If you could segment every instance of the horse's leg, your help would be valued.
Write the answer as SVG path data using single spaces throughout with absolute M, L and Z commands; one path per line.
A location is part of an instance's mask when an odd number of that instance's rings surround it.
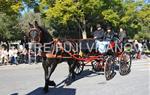
M 55 82 L 53 81 L 48 80 L 50 79 L 50 77 L 54 71 L 57 65 L 57 61 L 54 59 L 45 59 L 47 58 L 43 59 L 43 63 L 42 63 L 45 75 L 45 82 L 44 91 L 47 92 L 48 92 L 48 86 L 56 86 Z
M 72 79 L 74 82 L 75 78 L 75 74 L 74 70 L 76 65 L 76 62 L 74 60 L 70 60 L 69 63 L 70 65 L 71 63 L 70 71 L 69 71 Z
M 76 63 L 75 65 L 75 61 L 71 60 L 68 60 L 69 72 L 69 74 L 67 80 L 65 82 L 66 85 L 70 85 L 75 79 L 75 75 L 74 71 Z
M 46 58 L 43 58 L 42 64 L 44 71 L 45 82 L 44 91 L 47 92 L 48 92 L 48 82 L 47 84 L 48 76 L 48 63 L 46 62 Z
M 48 61 L 49 65 L 48 63 L 49 67 L 48 68 L 48 73 L 47 80 L 46 80 L 49 86 L 56 86 L 56 83 L 53 81 L 51 81 L 49 80 L 52 74 L 56 68 L 58 63 L 57 59 L 49 59 Z

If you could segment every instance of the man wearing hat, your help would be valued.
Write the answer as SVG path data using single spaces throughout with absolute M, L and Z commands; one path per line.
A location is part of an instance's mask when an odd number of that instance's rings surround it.
M 114 36 L 114 32 L 112 31 L 110 26 L 108 26 L 107 29 L 106 33 L 104 35 L 104 41 L 108 41 L 108 42 L 112 40 Z
M 100 24 L 97 24 L 96 28 L 97 26 L 97 30 L 93 33 L 94 39 L 101 40 L 103 40 L 104 36 L 104 30 L 102 29 Z

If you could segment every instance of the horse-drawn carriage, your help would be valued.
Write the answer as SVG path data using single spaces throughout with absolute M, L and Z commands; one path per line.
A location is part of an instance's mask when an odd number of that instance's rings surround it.
M 83 71 L 84 67 L 87 64 L 91 64 L 92 68 L 96 71 L 100 71 L 104 72 L 106 80 L 109 80 L 113 78 L 116 73 L 115 72 L 115 66 L 118 65 L 119 67 L 119 71 L 120 75 L 125 75 L 129 73 L 131 68 L 131 57 L 130 52 L 125 51 L 125 49 L 121 49 L 121 50 L 117 48 L 116 50 L 115 46 L 116 44 L 118 45 L 122 44 L 118 41 L 111 41 L 108 49 L 107 52 L 103 53 L 98 52 L 95 45 L 95 40 L 93 39 L 64 39 L 53 39 L 49 40 L 50 36 L 48 36 L 47 31 L 44 31 L 35 21 L 35 26 L 34 26 L 30 24 L 31 30 L 30 28 L 29 36 L 31 39 L 33 43 L 40 43 L 43 45 L 39 48 L 42 48 L 43 66 L 45 74 L 45 85 L 44 90 L 47 91 L 48 91 L 48 86 L 54 86 L 56 85 L 54 81 L 50 81 L 49 79 L 51 75 L 55 69 L 58 63 L 63 61 L 67 61 L 69 66 L 69 73 L 68 80 L 70 76 L 73 80 L 75 77 L 75 75 L 79 75 Z
M 95 43 L 95 39 L 81 39 L 71 40 L 68 39 L 64 40 L 59 40 L 55 42 L 54 42 L 53 46 L 54 44 L 57 48 L 57 45 L 59 43 L 61 43 L 61 46 L 58 46 L 60 49 L 59 51 L 54 53 L 55 52 L 48 53 L 45 55 L 49 58 L 65 59 L 69 59 L 74 60 L 75 64 L 74 72 L 77 76 L 78 75 L 83 71 L 84 67 L 87 64 L 91 64 L 93 70 L 99 72 L 99 71 L 104 72 L 106 80 L 109 80 L 113 78 L 115 74 L 115 67 L 119 66 L 119 71 L 120 75 L 125 75 L 129 73 L 131 68 L 131 56 L 130 52 L 124 51 L 125 50 L 119 51 L 120 50 L 115 51 L 114 48 L 115 50 L 114 43 L 115 45 L 114 41 L 111 42 L 109 46 L 109 50 L 108 51 L 104 53 L 100 53 L 96 48 Z M 69 47 L 66 46 L 69 45 Z

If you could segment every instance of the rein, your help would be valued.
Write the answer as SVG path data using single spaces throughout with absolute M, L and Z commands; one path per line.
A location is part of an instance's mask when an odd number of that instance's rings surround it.
M 84 58 L 82 57 L 78 54 L 74 54 L 70 52 L 65 52 L 66 53 L 69 55 L 70 55 L 70 57 L 76 60 L 80 61 L 91 62 L 93 60 L 94 60 L 98 59 L 103 61 L 103 60 L 102 57 L 101 59 L 102 55 L 95 56 L 91 56 L 87 58 Z M 62 47 L 61 45 L 61 50 L 63 53 L 65 50 L 63 46 Z M 57 45 L 57 41 L 55 41 L 54 43 L 55 47 Z M 58 58 L 57 57 L 57 55 L 56 53 L 54 57 Z M 54 54 L 53 51 L 52 54 Z M 60 42 L 61 44 L 61 41 Z M 62 42 L 62 44 L 63 44 L 63 43 Z M 54 51 L 54 48 L 53 49 Z

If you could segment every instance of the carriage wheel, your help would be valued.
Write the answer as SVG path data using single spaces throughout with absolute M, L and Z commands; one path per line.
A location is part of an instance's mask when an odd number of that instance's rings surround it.
M 127 52 L 124 52 L 121 57 L 121 59 L 119 63 L 119 71 L 120 75 L 123 75 L 121 76 L 129 74 L 131 70 L 131 65 L 132 61 L 131 54 Z
M 76 65 L 75 66 L 74 73 L 77 75 L 81 74 L 82 70 L 83 72 L 84 67 L 84 63 L 81 61 L 77 61 Z
M 114 58 L 112 57 L 108 57 L 108 58 L 105 64 L 104 68 L 104 72 L 106 80 L 109 80 L 113 78 L 116 74 L 116 72 L 114 72 Z
M 104 71 L 102 67 L 101 63 L 96 60 L 95 60 L 91 62 L 92 66 L 92 69 L 97 72 L 98 71 Z

